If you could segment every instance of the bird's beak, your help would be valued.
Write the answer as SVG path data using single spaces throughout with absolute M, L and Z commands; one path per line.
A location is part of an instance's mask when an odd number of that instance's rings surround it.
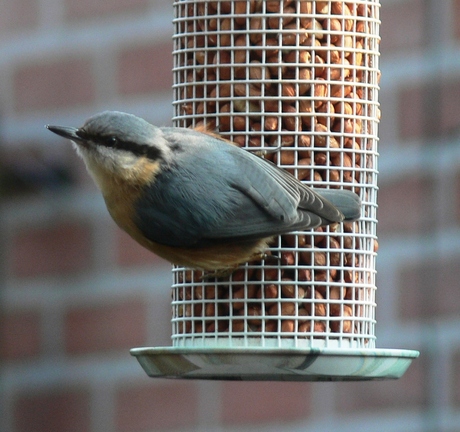
M 46 125 L 46 128 L 52 132 L 58 135 L 67 139 L 69 139 L 75 142 L 81 142 L 82 138 L 77 135 L 78 128 L 68 127 Z

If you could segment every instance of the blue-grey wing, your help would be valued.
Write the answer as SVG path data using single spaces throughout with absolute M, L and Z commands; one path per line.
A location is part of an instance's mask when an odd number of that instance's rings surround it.
M 216 202 L 213 192 L 209 192 L 206 188 L 180 185 L 173 179 L 168 179 L 169 175 L 160 175 L 155 184 L 148 188 L 136 204 L 136 224 L 146 237 L 155 242 L 171 246 L 182 247 L 192 247 L 207 243 L 212 243 L 213 239 L 237 236 L 241 237 L 249 233 L 254 236 L 255 232 L 253 226 L 255 220 L 261 225 L 269 226 L 274 223 L 272 216 L 256 205 L 252 199 L 238 190 L 230 187 L 226 192 L 220 191 L 226 198 L 220 202 Z
M 153 241 L 171 246 L 190 247 L 237 238 L 246 239 L 267 237 L 300 229 L 308 229 L 316 227 L 327 221 L 341 221 L 343 216 L 336 208 L 310 189 L 304 186 L 290 174 L 269 162 L 227 143 L 193 131 L 183 130 L 167 129 L 169 141 L 177 144 L 177 154 L 174 162 L 162 170 L 154 183 L 147 188 L 136 206 L 137 225 L 147 238 Z M 186 133 L 187 143 L 182 142 Z

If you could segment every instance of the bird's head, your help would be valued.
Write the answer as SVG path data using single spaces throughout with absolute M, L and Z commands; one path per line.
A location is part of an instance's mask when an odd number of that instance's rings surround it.
M 75 145 L 77 152 L 84 160 L 91 175 L 96 176 L 102 171 L 126 179 L 134 176 L 142 163 L 157 163 L 163 160 L 167 160 L 170 150 L 160 129 L 140 118 L 130 114 L 113 111 L 105 111 L 90 118 L 79 128 L 47 125 L 47 128 L 58 135 L 71 140 Z

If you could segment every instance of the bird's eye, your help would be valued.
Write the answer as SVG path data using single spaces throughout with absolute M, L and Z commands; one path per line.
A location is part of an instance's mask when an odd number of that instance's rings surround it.
M 118 141 L 116 137 L 110 137 L 108 140 L 108 142 L 109 146 L 114 147 L 117 145 Z
M 87 133 L 86 132 L 83 128 L 79 128 L 76 132 L 76 135 L 81 138 L 84 139 L 87 137 Z

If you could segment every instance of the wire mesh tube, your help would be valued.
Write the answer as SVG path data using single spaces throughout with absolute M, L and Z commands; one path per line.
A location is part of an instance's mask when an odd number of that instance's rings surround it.
M 206 280 L 200 271 L 175 267 L 173 271 L 172 340 L 174 346 L 265 347 L 324 347 L 373 348 L 375 343 L 375 260 L 377 247 L 376 226 L 378 95 L 379 4 L 377 0 L 347 1 L 193 1 L 175 1 L 174 70 L 174 126 L 208 128 L 250 150 L 267 150 L 264 155 L 308 185 L 319 188 L 350 189 L 359 194 L 363 202 L 362 217 L 358 222 L 339 224 L 309 232 L 298 232 L 278 237 L 271 246 L 265 259 L 241 265 L 229 278 Z

